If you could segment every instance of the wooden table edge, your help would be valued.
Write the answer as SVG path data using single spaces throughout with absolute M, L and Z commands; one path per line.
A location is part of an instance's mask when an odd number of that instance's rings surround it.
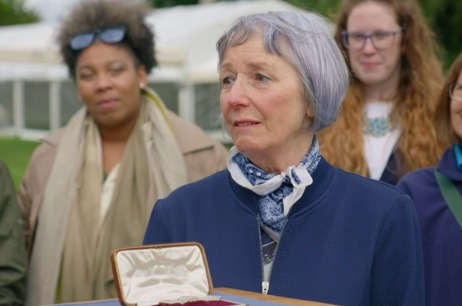
M 227 294 L 241 296 L 254 299 L 266 301 L 283 304 L 296 306 L 300 305 L 309 306 L 335 306 L 332 304 L 328 304 L 319 302 L 303 300 L 271 295 L 267 295 L 259 293 L 246 291 L 237 289 L 217 287 L 213 289 L 222 293 Z

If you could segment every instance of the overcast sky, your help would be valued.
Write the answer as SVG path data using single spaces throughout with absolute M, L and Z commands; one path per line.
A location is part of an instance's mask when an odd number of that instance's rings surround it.
M 70 7 L 82 0 L 24 0 L 26 7 L 32 9 L 40 15 L 42 21 L 53 21 L 57 20 L 62 16 L 66 14 Z M 125 0 L 128 1 L 136 1 L 134 0 Z M 139 0 L 137 1 L 143 1 Z
M 61 16 L 66 13 L 69 8 L 80 0 L 25 0 L 25 7 L 32 9 L 38 13 L 43 21 L 48 21 L 57 20 Z

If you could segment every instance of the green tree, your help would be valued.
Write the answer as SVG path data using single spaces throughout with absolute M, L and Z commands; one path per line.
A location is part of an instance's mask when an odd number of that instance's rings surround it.
M 427 20 L 430 27 L 435 35 L 436 40 L 441 47 L 443 53 L 441 59 L 446 69 L 453 61 L 462 50 L 461 44 L 462 40 L 462 1 L 458 0 L 417 0 L 422 9 L 422 11 Z M 309 3 L 309 7 L 330 18 L 335 20 L 335 15 L 339 8 L 340 0 L 285 0 L 299 7 L 306 8 L 306 3 Z
M 155 8 L 170 7 L 178 5 L 192 5 L 199 4 L 199 0 L 147 0 L 148 4 Z
M 22 0 L 0 0 L 0 26 L 19 24 L 30 23 L 37 22 L 39 19 L 38 15 L 34 12 L 26 9 Z
M 456 0 L 419 0 L 424 13 L 436 36 L 437 40 L 441 45 L 444 51 L 442 59 L 447 69 L 456 57 L 462 50 L 461 41 L 462 43 L 462 1 Z
M 441 59 L 446 69 L 453 61 L 462 50 L 461 44 L 462 40 L 462 1 L 458 0 L 417 0 L 422 9 L 423 13 L 427 20 L 430 27 L 434 33 L 436 40 L 439 44 L 442 50 Z M 338 11 L 341 0 L 284 0 L 298 7 L 312 9 L 329 18 L 335 21 L 335 15 Z
M 462 1 L 458 0 L 417 0 L 421 6 L 422 10 L 428 21 L 430 28 L 434 31 L 437 41 L 440 45 L 443 53 L 441 58 L 446 69 L 450 65 L 455 58 L 462 50 L 461 44 L 462 40 Z M 283 0 L 300 8 L 314 10 L 334 21 L 335 16 L 338 11 L 341 0 Z M 185 5 L 198 4 L 200 0 L 145 0 L 154 7 L 168 7 L 178 5 Z
M 304 0 L 283 0 L 293 5 L 304 9 L 311 10 L 318 12 L 318 13 L 331 19 L 334 19 L 335 15 L 338 12 L 340 0 L 308 0 L 310 1 Z

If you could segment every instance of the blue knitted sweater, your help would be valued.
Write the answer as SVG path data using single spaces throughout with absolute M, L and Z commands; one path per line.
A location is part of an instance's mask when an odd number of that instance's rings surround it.
M 306 188 L 303 196 L 290 210 L 275 257 L 269 284 L 269 294 L 343 305 L 408 305 L 417 306 L 424 305 L 424 279 L 420 236 L 412 199 L 388 184 L 371 180 L 334 168 L 322 159 L 313 175 L 313 184 Z M 257 218 L 258 198 L 256 194 L 235 184 L 227 169 L 201 180 L 179 188 L 154 206 L 144 240 L 144 244 L 193 241 L 199 242 L 204 246 L 214 287 L 226 287 L 258 292 L 262 292 L 262 258 L 260 238 L 260 229 Z

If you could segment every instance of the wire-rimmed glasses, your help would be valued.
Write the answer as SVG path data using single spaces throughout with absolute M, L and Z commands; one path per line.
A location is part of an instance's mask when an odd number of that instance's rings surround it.
M 367 39 L 370 39 L 375 49 L 379 50 L 384 49 L 391 47 L 394 41 L 396 35 L 404 31 L 401 29 L 393 31 L 385 31 L 383 30 L 375 31 L 369 34 L 361 32 L 352 32 L 342 31 L 340 34 L 342 38 L 342 41 L 346 49 L 354 50 L 358 50 L 364 48 Z
M 449 95 L 451 99 L 457 102 L 462 102 L 462 84 L 460 83 L 453 83 L 449 88 Z

